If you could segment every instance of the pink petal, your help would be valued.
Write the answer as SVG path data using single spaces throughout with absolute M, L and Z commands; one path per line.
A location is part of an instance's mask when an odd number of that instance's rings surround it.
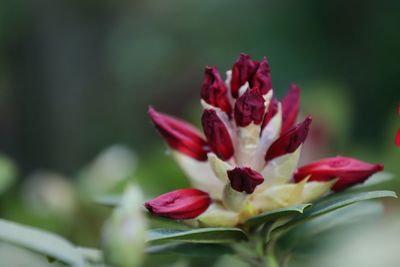
M 373 174 L 384 169 L 382 164 L 371 164 L 356 159 L 338 156 L 336 157 L 323 159 L 313 163 L 308 164 L 299 168 L 294 175 L 294 180 L 298 182 L 311 175 L 309 181 L 328 181 L 332 179 L 339 178 L 332 188 L 335 191 L 339 191 L 356 184 L 364 182 L 367 179 Z
M 207 145 L 206 141 L 202 138 L 201 134 L 196 128 L 184 121 L 168 115 L 158 112 L 154 108 L 150 107 L 148 113 L 154 124 L 160 133 L 171 148 L 180 152 L 197 160 L 203 161 L 207 161 Z
M 188 188 L 174 191 L 163 194 L 156 198 L 149 201 L 145 203 L 145 207 L 153 214 L 172 219 L 183 220 L 188 219 L 192 219 L 198 216 L 204 212 L 208 208 L 211 203 L 211 197 L 206 193 L 197 189 Z

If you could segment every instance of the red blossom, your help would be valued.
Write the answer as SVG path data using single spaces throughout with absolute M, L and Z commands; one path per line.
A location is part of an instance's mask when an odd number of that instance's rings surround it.
M 395 138 L 395 142 L 396 146 L 398 146 L 400 149 L 400 127 L 397 131 Z
M 188 188 L 186 189 L 182 189 L 166 193 L 161 195 L 156 198 L 149 201 L 144 204 L 150 213 L 158 215 L 164 217 L 172 219 L 180 220 L 191 219 L 195 218 L 204 212 L 209 206 L 211 202 L 210 196 L 206 193 L 202 191 L 197 189 Z
M 250 82 L 251 89 L 255 87 L 259 89 L 257 90 L 263 95 L 269 92 L 272 88 L 271 77 L 270 72 L 270 68 L 266 58 L 265 56 L 260 63 L 257 69 Z
M 299 168 L 294 175 L 294 180 L 298 182 L 311 175 L 309 181 L 328 181 L 332 179 L 339 178 L 337 182 L 333 185 L 332 190 L 339 191 L 347 188 L 353 185 L 364 182 L 370 176 L 375 173 L 383 170 L 383 164 L 372 164 L 348 157 L 337 156 L 337 157 L 323 159 L 306 165 Z
M 268 108 L 268 109 L 264 117 L 263 121 L 262 128 L 264 128 L 276 114 L 278 111 L 278 102 L 276 98 L 274 97 L 273 97 L 270 102 Z
M 227 171 L 228 177 L 230 181 L 231 187 L 235 190 L 239 192 L 245 192 L 249 194 L 253 193 L 256 187 L 261 184 L 264 180 L 263 176 L 259 173 L 248 167 L 238 167 Z
M 217 114 L 215 110 L 210 109 L 206 109 L 203 113 L 202 118 L 202 124 L 205 135 L 207 138 L 209 145 L 211 149 L 220 159 L 224 160 L 228 160 L 234 154 L 234 150 L 231 138 L 227 128 L 223 122 Z
M 281 132 L 282 134 L 292 128 L 296 121 L 299 109 L 300 88 L 295 84 L 290 84 L 288 91 L 285 97 L 283 98 L 282 103 L 282 130 Z
M 237 98 L 239 94 L 239 88 L 251 79 L 257 69 L 259 64 L 257 61 L 253 61 L 248 54 L 241 53 L 239 57 L 232 67 L 231 89 L 231 93 L 233 97 Z
M 204 79 L 203 84 L 201 90 L 201 96 L 204 101 L 211 105 L 219 108 L 224 111 L 228 114 L 230 114 L 232 110 L 227 93 L 227 89 L 224 82 L 221 77 L 216 67 L 206 67 L 204 75 Z
M 201 135 L 201 134 L 196 128 L 184 121 L 168 115 L 158 112 L 154 108 L 150 107 L 148 113 L 154 124 L 160 133 L 171 148 L 197 160 L 203 161 L 207 161 L 207 144 Z
M 243 127 L 247 126 L 252 122 L 259 125 L 262 121 L 265 108 L 264 103 L 264 99 L 257 89 L 258 88 L 252 88 L 254 89 L 249 89 L 241 96 L 237 100 L 235 105 L 234 112 L 235 120 L 238 126 Z
M 310 116 L 302 122 L 298 124 L 290 130 L 285 133 L 278 138 L 270 147 L 265 155 L 265 159 L 267 162 L 274 158 L 290 153 L 294 152 L 305 140 L 308 134 L 310 125 L 312 120 Z

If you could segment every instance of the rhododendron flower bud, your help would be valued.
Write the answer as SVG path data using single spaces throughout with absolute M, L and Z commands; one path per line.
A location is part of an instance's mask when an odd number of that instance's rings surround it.
M 399 148 L 400 146 L 400 127 L 397 131 L 395 139 L 395 143 Z
M 195 218 L 201 214 L 207 209 L 211 202 L 210 196 L 206 193 L 200 190 L 196 189 L 189 188 L 187 189 L 182 189 L 166 193 L 161 195 L 156 198 L 149 201 L 145 203 L 145 207 L 152 213 L 160 216 L 178 220 L 192 219 Z
M 239 192 L 245 192 L 249 194 L 253 193 L 256 187 L 262 183 L 263 183 L 264 179 L 262 175 L 248 167 L 238 167 L 227 171 L 228 176 L 232 188 Z
M 234 150 L 231 138 L 227 128 L 221 118 L 217 114 L 215 110 L 208 109 L 204 110 L 202 118 L 202 125 L 210 147 L 213 152 L 220 158 L 224 160 L 230 159 L 234 152 Z
M 183 121 L 168 115 L 158 112 L 150 106 L 149 110 L 149 114 L 154 124 L 171 148 L 198 160 L 203 161 L 207 160 L 207 149 L 206 142 L 203 138 L 198 130 L 189 124 Z
M 221 78 L 216 67 L 206 67 L 204 77 L 203 85 L 201 89 L 201 95 L 202 99 L 212 106 L 217 107 L 224 111 L 228 114 L 230 114 L 232 109 L 229 100 L 227 92 L 227 88 L 224 82 Z
M 262 127 L 263 128 L 267 125 L 276 114 L 278 111 L 278 102 L 276 98 L 274 97 L 273 96 L 268 106 L 268 109 L 265 115 L 263 120 Z
M 339 168 L 323 161 L 313 165 L 307 165 L 297 170 L 303 144 L 307 137 L 312 119 L 308 117 L 301 123 L 296 124 L 299 108 L 300 90 L 297 85 L 291 84 L 285 97 L 280 101 L 274 97 L 269 66 L 265 57 L 260 61 L 252 60 L 247 54 L 241 54 L 231 69 L 226 72 L 226 79 L 223 81 L 216 67 L 206 68 L 201 94 L 201 103 L 203 110 L 201 121 L 205 138 L 191 125 L 175 118 L 157 112 L 150 108 L 150 115 L 155 125 L 173 150 L 173 157 L 189 179 L 193 187 L 202 190 L 186 189 L 168 193 L 146 203 L 146 207 L 153 213 L 173 219 L 196 219 L 185 222 L 193 226 L 228 227 L 240 226 L 252 217 L 268 211 L 311 202 L 334 190 L 339 190 L 364 180 L 373 173 L 383 168 L 381 165 L 373 165 L 352 159 L 348 165 Z
M 291 84 L 288 91 L 286 95 L 283 99 L 282 102 L 282 134 L 291 129 L 294 124 L 295 124 L 299 109 L 300 88 L 296 85 L 295 84 Z
M 271 78 L 270 73 L 270 68 L 267 61 L 266 57 L 265 56 L 260 63 L 257 69 L 250 82 L 251 89 L 252 88 L 257 88 L 258 91 L 263 95 L 267 94 L 272 88 Z
M 278 138 L 270 147 L 268 151 L 265 156 L 265 159 L 267 162 L 272 159 L 286 154 L 294 152 L 305 140 L 308 134 L 310 124 L 312 120 L 311 117 L 307 117 L 306 119 Z
M 241 53 L 239 57 L 235 63 L 232 68 L 231 88 L 231 92 L 233 97 L 237 98 L 239 94 L 239 90 L 241 86 L 245 84 L 253 75 L 257 69 L 259 64 L 258 62 L 252 60 L 249 55 L 247 55 L 243 53 Z
M 307 176 L 310 176 L 309 181 L 328 181 L 338 177 L 337 182 L 333 185 L 332 190 L 339 191 L 356 184 L 364 182 L 369 176 L 384 169 L 382 164 L 371 164 L 356 159 L 338 156 L 336 157 L 323 159 L 319 161 L 305 165 L 297 170 L 294 175 L 294 179 L 297 183 Z
M 262 121 L 265 109 L 264 103 L 264 99 L 257 89 L 258 88 L 252 88 L 254 89 L 249 89 L 241 96 L 237 100 L 235 105 L 234 114 L 237 126 L 244 127 L 248 125 L 252 122 L 259 125 Z

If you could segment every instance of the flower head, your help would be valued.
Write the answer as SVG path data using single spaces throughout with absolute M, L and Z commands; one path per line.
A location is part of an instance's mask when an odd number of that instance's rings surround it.
M 296 84 L 291 84 L 285 97 L 280 101 L 274 96 L 269 65 L 265 57 L 260 61 L 252 60 L 249 55 L 241 54 L 228 72 L 224 82 L 216 67 L 206 68 L 201 93 L 201 103 L 204 109 L 201 119 L 204 136 L 191 125 L 173 117 L 157 112 L 151 108 L 149 112 L 151 119 L 169 145 L 177 162 L 187 175 L 196 189 L 186 189 L 174 191 L 160 196 L 146 203 L 146 208 L 152 213 L 174 219 L 194 219 L 203 225 L 212 226 L 235 226 L 260 213 L 301 203 L 307 203 L 333 191 L 343 190 L 350 186 L 365 181 L 370 175 L 383 169 L 381 164 L 371 164 L 350 158 L 340 157 L 326 159 L 297 168 L 302 145 L 306 140 L 312 120 L 310 116 L 306 116 L 302 121 L 296 124 L 299 111 L 300 97 L 300 89 Z

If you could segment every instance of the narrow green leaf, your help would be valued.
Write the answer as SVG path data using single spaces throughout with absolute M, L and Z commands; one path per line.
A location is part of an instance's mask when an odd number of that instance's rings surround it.
M 364 183 L 356 185 L 351 187 L 347 190 L 344 192 L 357 191 L 369 189 L 370 189 L 376 186 L 389 181 L 393 179 L 394 177 L 395 176 L 391 173 L 385 172 L 378 172 L 367 179 Z
M 183 256 L 196 257 L 217 257 L 228 254 L 233 254 L 234 250 L 230 246 L 219 244 L 212 244 L 190 243 L 183 243 L 172 243 L 160 245 L 151 246 L 146 249 L 146 253 L 151 254 L 166 253 L 170 253 Z
M 237 228 L 200 228 L 198 229 L 189 230 L 167 229 L 153 229 L 148 232 L 148 242 L 169 241 L 178 241 L 196 243 L 227 243 L 240 241 L 247 240 L 247 236 L 241 229 Z
M 288 217 L 300 214 L 302 214 L 307 207 L 311 206 L 311 204 L 300 204 L 291 207 L 278 209 L 263 213 L 259 215 L 255 216 L 251 218 L 245 222 L 245 225 L 252 226 L 257 226 L 267 222 L 269 222 L 273 220 L 276 220 L 283 217 Z
M 376 222 L 383 214 L 383 204 L 375 201 L 363 201 L 334 211 L 323 215 L 319 217 L 294 227 L 281 238 L 279 240 L 279 246 L 281 250 L 290 251 L 293 253 L 305 253 L 308 251 L 312 251 L 311 247 L 321 247 L 322 244 L 328 240 L 332 240 L 332 236 L 345 235 L 350 231 L 363 227 L 367 224 Z
M 86 265 L 81 254 L 73 244 L 66 240 L 52 233 L 47 232 L 31 227 L 0 219 L 0 240 L 9 243 L 20 246 L 45 255 L 49 257 L 68 264 L 75 267 L 82 267 Z
M 278 232 L 292 227 L 296 225 L 307 221 L 313 218 L 317 217 L 335 210 L 352 204 L 361 201 L 372 199 L 383 198 L 388 197 L 397 198 L 395 192 L 391 191 L 372 191 L 368 192 L 361 192 L 345 194 L 338 195 L 337 197 L 332 197 L 323 201 L 317 203 L 308 209 L 306 209 L 304 213 L 295 217 L 287 223 L 275 229 L 274 232 Z

